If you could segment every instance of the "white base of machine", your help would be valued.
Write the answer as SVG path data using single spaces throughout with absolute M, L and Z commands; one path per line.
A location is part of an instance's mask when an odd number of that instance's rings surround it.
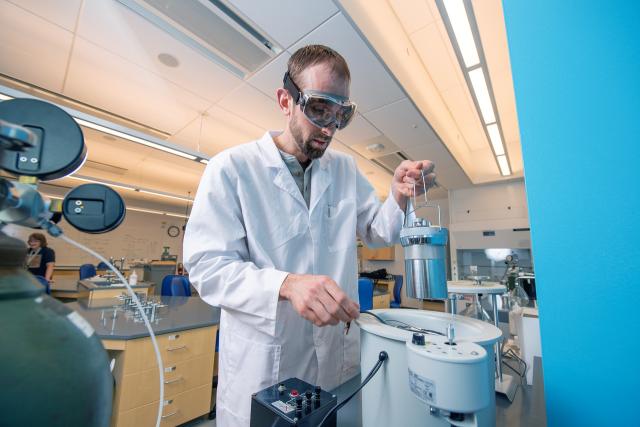
M 511 403 L 514 399 L 518 388 L 518 384 L 513 376 L 509 375 L 503 373 L 501 382 L 499 378 L 496 378 L 495 383 L 495 392 L 499 394 L 504 395 Z

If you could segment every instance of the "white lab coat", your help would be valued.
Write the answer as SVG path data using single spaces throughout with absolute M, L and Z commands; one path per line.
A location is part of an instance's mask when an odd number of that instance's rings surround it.
M 359 332 L 355 324 L 348 335 L 344 335 L 344 324 L 319 328 L 297 314 L 288 301 L 279 301 L 279 289 L 288 273 L 327 275 L 336 281 L 351 299 L 358 301 L 357 279 L 356 234 L 369 245 L 389 245 L 397 242 L 404 215 L 392 196 L 382 205 L 367 180 L 358 171 L 352 157 L 329 150 L 313 164 L 309 209 L 272 139 L 276 133 L 267 133 L 259 140 L 229 149 L 211 159 L 201 180 L 185 235 L 184 246 L 184 263 L 193 284 L 206 302 L 221 309 L 217 410 L 217 426 L 249 426 L 251 394 L 284 379 L 296 377 L 328 389 L 335 388 L 359 372 Z

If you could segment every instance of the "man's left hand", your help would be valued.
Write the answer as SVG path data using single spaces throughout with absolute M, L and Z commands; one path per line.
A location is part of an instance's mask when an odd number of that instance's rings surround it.
M 401 209 L 404 210 L 406 206 L 407 198 L 414 196 L 414 186 L 415 188 L 415 196 L 420 195 L 424 193 L 423 182 L 423 176 L 427 189 L 435 183 L 434 163 L 428 160 L 416 161 L 405 160 L 399 165 L 395 171 L 392 183 L 392 194 Z

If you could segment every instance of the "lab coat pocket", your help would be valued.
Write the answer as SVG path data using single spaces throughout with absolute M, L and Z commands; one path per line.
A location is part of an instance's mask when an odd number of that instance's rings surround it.
M 224 372 L 226 379 L 226 385 L 225 390 L 219 390 L 227 410 L 239 417 L 249 416 L 250 410 L 251 395 L 277 382 L 280 362 L 281 346 L 256 342 L 236 334 L 227 332 L 229 336 L 226 341 L 228 345 L 221 349 L 224 353 L 228 363 Z
M 291 219 L 281 220 L 273 230 L 272 232 L 268 234 L 269 238 L 268 247 L 272 249 L 276 249 L 281 247 L 305 231 L 300 214 Z
M 356 219 L 355 200 L 351 199 L 345 199 L 333 204 L 329 204 L 326 211 L 327 229 L 326 237 L 328 250 L 332 252 L 343 250 L 351 246 L 356 246 Z

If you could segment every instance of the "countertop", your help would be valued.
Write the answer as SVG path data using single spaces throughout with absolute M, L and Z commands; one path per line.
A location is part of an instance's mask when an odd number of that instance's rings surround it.
M 164 334 L 179 331 L 210 326 L 219 324 L 220 318 L 220 309 L 210 306 L 198 297 L 175 297 L 164 296 L 153 298 L 167 307 L 157 307 L 155 319 L 151 323 L 153 329 L 156 334 Z M 78 301 L 67 303 L 66 306 L 77 312 L 92 325 L 99 339 L 122 340 L 134 339 L 149 336 L 148 332 L 142 321 L 136 318 L 134 309 L 126 309 L 121 305 L 97 308 L 87 307 L 88 300 L 83 299 Z
M 106 280 L 100 281 L 93 280 L 89 279 L 78 280 L 77 284 L 82 286 L 90 290 L 95 291 L 114 289 L 120 288 L 124 289 L 125 285 L 120 282 L 111 284 L 106 284 Z M 144 282 L 140 281 L 135 285 L 129 285 L 134 289 L 138 289 L 147 288 L 156 284 L 153 282 Z

